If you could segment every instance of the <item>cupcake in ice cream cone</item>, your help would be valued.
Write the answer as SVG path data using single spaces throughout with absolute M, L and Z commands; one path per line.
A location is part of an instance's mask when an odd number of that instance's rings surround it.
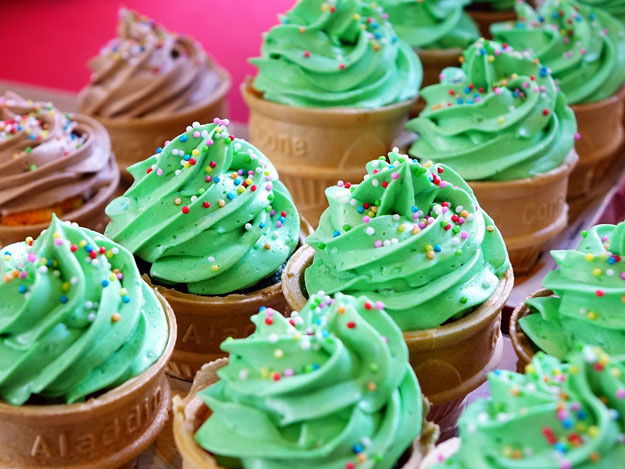
M 250 109 L 250 141 L 274 161 L 301 212 L 315 225 L 325 206 L 323 189 L 345 175 L 355 179 L 362 175 L 362 168 L 367 161 L 390 150 L 416 98 L 422 79 L 422 68 L 418 57 L 410 46 L 398 37 L 382 8 L 372 3 L 359 0 L 302 0 L 283 16 L 282 23 L 265 34 L 260 57 L 251 59 L 251 63 L 258 68 L 257 76 L 242 85 L 242 93 Z
M 575 214 L 579 213 L 593 200 L 606 193 L 616 181 L 620 167 L 619 154 L 624 139 L 623 122 L 623 93 L 618 93 L 625 81 L 625 26 L 601 8 L 592 8 L 570 0 L 546 0 L 536 11 L 522 1 L 516 6 L 520 20 L 515 23 L 506 23 L 493 26 L 493 33 L 498 40 L 506 42 L 516 49 L 526 51 L 538 60 L 548 69 L 576 115 L 579 133 L 576 149 L 580 159 L 570 178 L 567 198 Z
M 439 445 L 422 464 L 421 469 L 501 469 L 524 468 L 557 469 L 607 469 L 621 467 L 625 457 L 625 363 L 621 357 L 610 357 L 600 349 L 586 346 L 568 356 L 569 363 L 564 363 L 553 357 L 539 352 L 523 375 L 503 370 L 493 373 L 489 378 L 491 397 L 478 400 L 469 406 L 460 421 L 460 438 Z
M 437 428 L 425 420 L 426 408 L 417 380 L 408 363 L 408 352 L 399 329 L 380 306 L 373 307 L 368 299 L 337 294 L 335 298 L 313 295 L 304 309 L 288 318 L 271 309 L 264 309 L 254 317 L 255 331 L 249 338 L 225 341 L 221 347 L 230 354 L 230 359 L 211 363 L 199 372 L 190 395 L 183 400 L 176 398 L 174 405 L 174 432 L 178 448 L 187 468 L 301 468 L 308 467 L 334 469 L 365 467 L 376 469 L 404 468 L 416 469 L 437 438 Z
M 176 326 L 171 310 L 165 301 L 143 281 L 130 252 L 99 234 L 53 217 L 50 226 L 34 241 L 16 243 L 3 248 L 0 264 L 2 302 L 0 312 L 0 467 L 117 467 L 131 461 L 155 439 L 167 420 L 171 393 L 163 372 L 174 345 Z
M 425 88 L 422 93 L 428 105 L 419 117 L 409 122 L 407 127 L 418 135 L 410 150 L 411 156 L 449 165 L 469 183 L 481 206 L 492 216 L 503 235 L 515 272 L 520 274 L 529 272 L 549 239 L 563 230 L 567 223 L 566 193 L 568 178 L 577 159 L 573 146 L 576 129 L 575 117 L 550 75 L 548 69 L 529 57 L 495 41 L 480 40 L 463 52 L 463 67 L 445 69 L 440 84 Z
M 622 318 L 622 307 L 625 296 L 625 267 L 621 258 L 625 253 L 625 221 L 617 225 L 597 225 L 582 234 L 582 238 L 576 249 L 551 252 L 559 268 L 547 274 L 542 283 L 544 289 L 535 293 L 515 310 L 511 319 L 511 338 L 519 360 L 519 369 L 523 368 L 537 351 L 541 350 L 559 358 L 564 358 L 579 342 L 599 346 L 611 355 L 625 355 L 625 322 Z
M 434 405 L 432 415 L 445 434 L 454 429 L 459 410 L 466 395 L 482 383 L 487 373 L 497 366 L 501 357 L 500 312 L 511 291 L 513 278 L 502 237 L 490 218 L 481 208 L 467 184 L 451 169 L 443 165 L 420 164 L 406 155 L 392 153 L 368 164 L 365 179 L 359 184 L 342 183 L 326 190 L 329 206 L 320 219 L 319 227 L 307 240 L 308 246 L 299 249 L 288 263 L 282 280 L 287 301 L 294 311 L 302 308 L 308 292 L 322 291 L 331 295 L 338 292 L 354 295 L 366 295 L 376 304 L 384 304 L 385 310 L 402 330 L 407 343 L 411 362 L 425 395 Z
M 142 269 L 149 277 L 149 281 L 165 296 L 177 315 L 180 333 L 170 368 L 172 374 L 190 381 L 204 363 L 223 356 L 218 344 L 228 337 L 244 337 L 250 334 L 249 317 L 264 305 L 283 311 L 285 304 L 280 285 L 281 269 L 295 249 L 300 238 L 300 218 L 291 198 L 270 161 L 252 145 L 231 135 L 226 120 L 215 119 L 214 123 L 202 125 L 196 123 L 151 156 L 128 169 L 136 181 L 125 193 L 106 208 L 111 221 L 106 230 L 107 235 L 134 253 Z
M 119 13 L 118 36 L 105 45 L 101 50 L 88 64 L 92 74 L 90 82 L 80 93 L 78 101 L 80 111 L 97 119 L 105 126 L 111 135 L 113 148 L 122 169 L 122 175 L 127 182 L 132 182 L 126 168 L 151 153 L 170 136 L 178 134 L 192 121 L 208 122 L 215 117 L 226 115 L 226 96 L 230 86 L 230 77 L 226 71 L 214 63 L 199 43 L 188 37 L 171 32 L 152 20 L 133 11 L 122 8 Z
M 28 237 L 35 237 L 50 224 L 52 213 L 95 230 L 103 230 L 106 223 L 104 207 L 112 199 L 119 181 L 115 159 L 111 151 L 110 139 L 105 129 L 97 122 L 85 116 L 60 112 L 52 103 L 36 102 L 27 100 L 12 92 L 0 97 L 0 165 L 2 172 L 0 179 L 0 246 L 22 241 Z

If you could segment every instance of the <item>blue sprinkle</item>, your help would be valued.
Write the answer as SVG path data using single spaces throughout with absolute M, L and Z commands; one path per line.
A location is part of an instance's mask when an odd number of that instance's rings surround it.
M 335 237 L 336 237 L 340 236 L 340 232 L 338 230 L 334 230 L 333 235 Z
M 265 227 L 265 223 L 264 222 L 260 222 L 262 223 L 259 223 L 259 226 L 261 229 Z
M 562 453 L 566 453 L 567 451 L 566 445 L 562 442 L 559 442 L 554 445 L 554 449 L 559 452 Z
M 437 252 L 441 252 L 441 246 L 437 244 L 435 244 L 434 247 L 434 251 Z
M 109 281 L 105 279 L 105 280 L 102 281 L 101 284 L 103 287 L 107 287 L 109 285 Z
M 242 181 L 238 178 L 233 181 L 235 185 L 236 186 L 240 185 Z
M 359 444 L 355 444 L 352 448 L 353 453 L 358 454 L 362 453 L 363 451 L 363 446 Z
M 608 263 L 612 265 L 615 264 L 616 260 L 614 257 L 610 257 L 609 259 L 608 257 Z
M 94 249 L 89 245 L 86 245 L 84 249 L 85 249 L 85 251 L 89 253 L 90 252 Z
M 364 213 L 364 208 L 363 206 L 359 206 L 357 209 L 357 212 L 361 214 Z
M 463 104 L 464 102 L 463 98 L 457 98 L 457 104 Z
M 162 148 L 160 147 L 159 146 L 156 150 L 156 153 L 159 154 L 162 152 Z
M 416 206 L 412 206 L 411 209 L 412 212 L 415 213 L 418 211 L 418 207 Z
M 501 374 L 501 370 L 499 369 L 495 369 L 493 372 L 494 375 L 496 376 L 500 376 Z
M 186 142 L 188 139 L 187 135 L 185 134 L 184 134 L 180 137 L 180 141 L 182 142 Z
M 22 294 L 26 293 L 27 289 L 28 288 L 24 285 L 20 285 L 18 288 L 18 292 Z
M 380 39 L 382 37 L 381 33 L 377 32 L 375 34 L 374 32 L 374 36 L 376 39 Z
M 480 49 L 480 55 L 485 56 L 486 54 L 486 50 L 484 49 Z
M 235 197 L 234 193 L 231 193 L 231 192 L 227 194 L 227 198 L 230 200 L 233 200 Z
M 587 416 L 587 415 L 586 411 L 582 410 L 581 410 L 576 413 L 578 419 L 581 420 L 585 420 Z
M 378 28 L 378 24 L 376 22 L 372 22 L 370 25 L 372 29 L 376 29 Z
M 130 297 L 126 295 L 122 297 L 122 301 L 125 303 L 129 303 L 130 301 Z
M 465 87 L 464 91 L 467 95 L 468 94 L 471 92 L 471 88 L 469 87 Z
M 183 158 L 184 158 L 185 161 L 189 161 L 191 157 L 189 154 L 185 154 Z
M 219 177 L 215 177 L 214 176 L 213 181 L 216 183 L 220 182 L 220 178 Z
M 48 259 L 46 264 L 48 267 L 52 267 L 53 266 L 53 262 L 52 259 Z
M 589 15 L 589 19 L 592 20 L 594 20 L 596 17 L 594 13 L 590 13 Z
M 322 331 L 322 336 L 323 338 L 327 338 L 329 336 L 329 332 L 327 330 L 323 330 L 325 331 Z
M 562 424 L 563 428 L 568 429 L 574 428 L 573 427 L 573 421 L 569 418 L 562 420 Z
M 471 99 L 469 99 L 465 102 L 468 104 L 473 104 L 473 100 Z
M 67 296 L 64 295 L 60 297 L 60 302 L 64 304 L 68 302 L 68 300 Z
M 398 38 L 397 37 L 393 37 L 391 40 L 392 43 L 396 43 L 398 40 Z
M 280 216 L 278 220 L 279 221 L 282 223 L 283 223 L 285 222 L 285 218 L 282 216 Z
M 558 19 L 558 12 L 556 12 L 554 11 L 551 16 L 553 20 L 554 19 Z
M 319 369 L 319 364 L 315 363 L 314 362 L 311 366 L 313 370 L 315 370 Z

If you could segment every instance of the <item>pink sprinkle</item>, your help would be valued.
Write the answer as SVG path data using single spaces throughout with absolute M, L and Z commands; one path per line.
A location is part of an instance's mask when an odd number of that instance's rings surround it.
M 585 48 L 581 48 L 580 51 L 580 55 L 584 55 L 586 54 L 586 50 Z
M 200 137 L 200 133 L 199 131 L 195 131 L 193 134 L 193 137 L 198 138 Z
M 22 279 L 27 278 L 28 273 L 26 271 L 22 271 L 20 274 L 20 276 Z
M 619 399 L 625 399 L 625 389 L 621 388 L 616 391 L 616 397 Z
M 284 374 L 285 377 L 292 377 L 294 374 L 294 370 L 290 368 L 286 368 L 288 369 L 285 369 L 283 374 Z
M 576 140 L 580 140 L 581 138 L 581 136 L 579 132 L 576 132 L 574 135 L 574 139 Z
M 522 88 L 527 88 L 529 87 L 529 83 L 527 82 L 523 82 L 522 86 L 524 87 Z
M 209 139 L 207 139 L 206 143 L 209 147 L 210 146 L 214 144 L 214 142 L 210 137 Z
M 282 227 L 282 223 L 281 221 L 277 221 L 276 223 L 276 227 L 278 227 L 278 228 Z
M 370 218 L 369 216 L 364 216 L 362 220 L 364 224 L 365 223 L 369 223 L 371 219 Z
M 382 247 L 382 241 L 380 240 L 376 240 L 374 244 L 375 247 L 378 248 Z
M 424 229 L 426 227 L 426 223 L 422 221 L 422 222 L 419 223 L 418 226 L 420 229 Z
M 447 186 L 447 182 L 445 181 L 441 181 L 439 185 L 441 188 L 445 188 Z
M 501 54 L 501 51 L 499 49 L 495 49 L 494 51 L 494 55 L 498 55 L 497 56 Z
M 501 88 L 497 87 L 496 86 L 493 90 L 496 95 L 499 95 L 501 92 Z
M 559 410 L 557 414 L 557 418 L 560 420 L 565 420 L 568 416 L 568 412 L 565 410 Z
M 398 173 L 394 172 L 391 175 L 392 179 L 398 179 L 399 175 Z
M 273 184 L 269 183 L 265 186 L 265 188 L 267 191 L 271 191 L 273 186 L 271 185 Z
M 384 303 L 381 301 L 376 301 L 375 306 L 376 309 L 380 310 L 384 309 Z
M 27 257 L 27 260 L 32 263 L 34 263 L 36 261 L 37 257 L 34 253 L 29 253 Z
M 572 463 L 568 461 L 564 460 L 566 461 L 562 461 L 561 466 L 560 464 L 561 469 L 572 469 Z
M 467 239 L 468 237 L 468 232 L 464 231 L 462 231 L 461 234 L 460 233 L 462 239 Z
M 61 238 L 57 238 L 58 239 L 55 239 L 54 243 L 56 244 L 54 245 L 61 246 L 63 244 L 63 240 Z
M 158 176 L 162 176 L 163 172 L 164 171 L 160 168 L 158 168 L 156 172 L 156 173 Z
M 210 182 L 212 181 L 212 177 L 210 176 L 206 176 L 205 179 L 206 182 Z
M 625 280 L 625 272 L 621 272 L 620 274 L 620 278 L 624 280 Z

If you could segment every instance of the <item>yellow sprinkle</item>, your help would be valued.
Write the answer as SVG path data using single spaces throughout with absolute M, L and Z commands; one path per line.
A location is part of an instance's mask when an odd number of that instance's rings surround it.
M 430 160 L 426 161 L 423 165 L 423 167 L 428 168 L 430 168 L 433 164 L 434 163 Z
M 577 433 L 584 433 L 586 429 L 586 425 L 584 423 L 580 422 L 579 422 L 575 425 L 575 429 Z
M 206 174 L 207 173 L 211 173 L 213 170 L 214 169 L 209 166 L 208 165 L 205 169 Z
M 121 317 L 119 313 L 113 313 L 111 316 L 111 321 L 115 323 L 120 321 Z
M 119 292 L 120 296 L 126 296 L 128 293 L 127 289 L 123 288 L 121 288 Z
M 619 378 L 621 375 L 621 370 L 615 367 L 611 367 L 609 371 L 610 375 L 616 378 Z
M 428 244 L 426 245 L 425 246 L 425 251 L 429 252 L 433 250 L 433 249 L 432 245 Z
M 571 365 L 571 367 L 569 369 L 570 373 L 575 375 L 579 373 L 579 367 L 576 365 Z
M 301 332 L 297 331 L 299 332 L 296 332 L 293 336 L 293 340 L 297 342 L 298 341 L 300 340 L 302 336 Z
M 192 156 L 199 156 L 200 154 L 199 150 L 195 149 L 193 149 L 192 152 Z
M 534 373 L 535 371 L 535 369 L 533 365 L 531 364 L 527 364 L 525 368 L 525 372 L 528 374 Z
M 110 250 L 106 252 L 106 257 L 110 259 L 113 258 L 114 254 L 113 256 L 112 250 L 111 252 Z
M 610 359 L 609 356 L 604 353 L 600 355 L 599 359 L 599 363 L 603 365 L 604 366 L 608 365 L 610 363 Z
M 517 73 L 513 73 L 511 76 L 512 79 L 516 79 L 518 78 L 518 74 Z
M 588 432 L 587 432 L 590 437 L 593 438 L 597 437 L 599 434 L 599 429 L 598 427 L 593 425 L 588 428 Z
M 305 33 L 306 32 L 306 28 L 304 26 L 300 26 L 299 28 L 299 32 L 301 33 Z
M 87 244 L 88 243 L 84 240 L 81 240 L 78 245 L 80 246 L 78 247 L 84 248 Z
M 280 349 L 276 349 L 274 352 L 274 357 L 278 359 L 280 359 L 284 356 L 284 352 Z
M 430 260 L 434 259 L 435 256 L 433 251 L 429 251 L 428 253 L 427 251 L 426 257 Z
M 590 253 L 589 253 L 585 255 L 585 259 L 590 262 L 594 260 L 594 255 Z
M 183 168 L 188 168 L 186 169 L 190 168 L 191 164 L 187 161 L 185 161 L 183 166 L 185 167 Z
M 65 291 L 65 292 L 70 290 L 71 286 L 69 282 L 64 282 L 62 285 L 62 290 Z
M 398 227 L 398 232 L 400 232 L 400 233 L 405 231 L 405 226 L 404 224 L 400 224 Z
M 260 371 L 262 380 L 263 379 L 267 379 L 269 376 L 269 372 L 267 368 L 263 366 Z
M 239 186 L 237 190 L 239 194 L 240 193 L 243 193 L 245 191 L 245 187 L 241 186 Z
M 495 57 L 493 55 L 489 55 L 488 58 L 488 62 L 492 63 L 493 61 L 494 63 Z
M 340 314 L 344 314 L 346 309 L 343 305 L 339 306 L 337 311 L 339 315 Z
M 182 201 L 181 202 L 181 198 L 177 198 L 174 200 L 174 204 L 178 206 L 179 205 L 180 205 Z
M 211 270 L 214 272 L 217 272 L 219 270 L 219 266 L 215 264 L 211 266 Z
M 501 124 L 505 123 L 504 122 L 504 120 L 503 116 L 500 116 L 498 119 L 498 123 Z
M 367 461 L 367 457 L 366 453 L 362 452 L 356 456 L 356 457 L 359 463 L 362 464 Z
M 356 13 L 356 14 L 353 15 L 353 20 L 357 21 L 361 19 L 361 16 L 360 15 Z
M 415 235 L 419 233 L 420 232 L 420 228 L 416 227 L 414 227 L 412 231 L 412 234 Z
M 59 232 L 55 232 L 53 235 L 54 238 L 57 239 L 61 237 L 61 234 Z
M 593 275 L 597 276 L 601 275 L 602 271 L 600 268 L 595 268 L 595 270 L 594 268 L 592 272 L 593 274 Z

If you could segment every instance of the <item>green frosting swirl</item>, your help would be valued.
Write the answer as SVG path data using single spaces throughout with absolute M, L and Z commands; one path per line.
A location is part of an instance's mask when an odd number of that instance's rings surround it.
M 358 0 L 302 0 L 281 18 L 282 24 L 274 27 L 265 34 L 260 57 L 249 61 L 258 68 L 258 75 L 254 81 L 254 87 L 263 92 L 265 99 L 284 104 L 303 107 L 337 107 L 376 108 L 416 98 L 422 79 L 422 68 L 418 57 L 409 45 L 398 39 L 386 16 L 378 6 Z
M 454 171 L 443 165 L 420 164 L 406 155 L 390 153 L 387 160 L 383 157 L 367 164 L 367 175 L 360 185 L 341 183 L 326 190 L 329 207 L 321 216 L 318 229 L 306 240 L 315 250 L 314 262 L 305 272 L 305 284 L 309 292 L 322 290 L 329 294 L 340 292 L 355 295 L 365 294 L 374 301 L 383 301 L 387 311 L 403 331 L 434 328 L 449 320 L 462 317 L 489 298 L 510 266 L 502 237 L 490 218 L 479 206 L 471 189 Z
M 483 10 L 489 10 L 500 11 L 513 10 L 515 5 L 520 0 L 473 0 L 471 3 L 473 7 Z
M 154 155 L 128 169 L 136 181 L 123 196 L 110 203 L 105 212 L 111 219 L 105 234 L 151 265 L 150 275 L 162 283 L 186 284 L 189 292 L 208 295 L 226 294 L 252 286 L 278 271 L 296 247 L 299 233 L 299 216 L 288 191 L 280 181 L 273 165 L 260 151 L 246 141 L 234 138 L 228 131 L 227 120 L 215 119 L 215 123 L 204 125 L 194 124 Z
M 259 314 L 251 318 L 257 329 L 248 339 L 226 340 L 221 348 L 230 354 L 229 364 L 218 372 L 220 381 L 198 393 L 213 413 L 194 435 L 200 445 L 217 456 L 220 463 L 230 467 L 277 469 L 297 468 L 338 469 L 350 468 L 377 469 L 391 468 L 420 433 L 422 422 L 422 397 L 418 382 L 408 362 L 408 352 L 400 331 L 380 305 L 363 298 L 355 298 L 339 294 L 334 298 L 313 295 L 303 310 L 287 319 L 277 312 L 262 308 Z
M 476 401 L 467 408 L 459 422 L 461 445 L 459 451 L 445 462 L 434 467 L 438 469 L 613 469 L 622 467 L 625 455 L 625 362 L 613 359 L 601 351 L 589 347 L 570 356 L 570 364 L 562 363 L 554 357 L 539 353 L 528 367 L 525 375 L 501 370 L 489 375 L 491 397 Z
M 480 36 L 477 25 L 463 9 L 471 0 L 423 0 L 419 2 L 412 0 L 382 0 L 377 3 L 382 6 L 399 37 L 414 48 L 437 49 L 466 48 Z
M 521 2 L 516 7 L 519 19 L 516 23 L 500 23 L 492 26 L 492 31 L 495 38 L 520 50 L 527 50 L 545 66 L 549 68 L 557 84 L 566 96 L 569 104 L 596 102 L 610 97 L 616 93 L 625 81 L 625 27 L 609 14 L 599 8 L 591 8 L 569 0 L 546 0 L 536 12 L 528 4 Z
M 600 8 L 604 10 L 619 20 L 623 24 L 625 25 L 625 0 L 578 0 L 579 3 L 585 4 L 591 7 L 596 7 Z
M 409 151 L 411 155 L 449 165 L 465 179 L 471 181 L 513 180 L 527 178 L 553 169 L 561 165 L 573 147 L 577 127 L 574 114 L 557 88 L 547 68 L 528 57 L 496 42 L 481 39 L 463 52 L 464 61 L 461 68 L 448 68 L 443 70 L 440 84 L 429 86 L 421 92 L 428 105 L 418 118 L 411 120 L 406 126 L 419 136 Z
M 618 225 L 598 225 L 583 233 L 583 238 L 576 250 L 551 251 L 560 269 L 549 272 L 543 280 L 543 287 L 553 290 L 556 296 L 536 298 L 525 301 L 533 313 L 521 319 L 520 324 L 523 330 L 538 347 L 549 354 L 562 358 L 579 342 L 600 346 L 611 354 L 625 354 L 625 317 L 623 317 L 623 304 L 625 300 L 625 264 L 621 258 L 625 253 L 625 222 Z
M 168 339 L 169 331 L 165 314 L 154 293 L 141 278 L 131 253 L 99 234 L 59 220 L 54 216 L 50 226 L 33 243 L 32 239 L 5 247 L 0 262 L 0 274 L 5 279 L 0 288 L 0 398 L 14 405 L 22 405 L 32 397 L 44 398 L 46 402 L 76 402 L 95 393 L 111 389 L 142 373 L 162 355 Z

